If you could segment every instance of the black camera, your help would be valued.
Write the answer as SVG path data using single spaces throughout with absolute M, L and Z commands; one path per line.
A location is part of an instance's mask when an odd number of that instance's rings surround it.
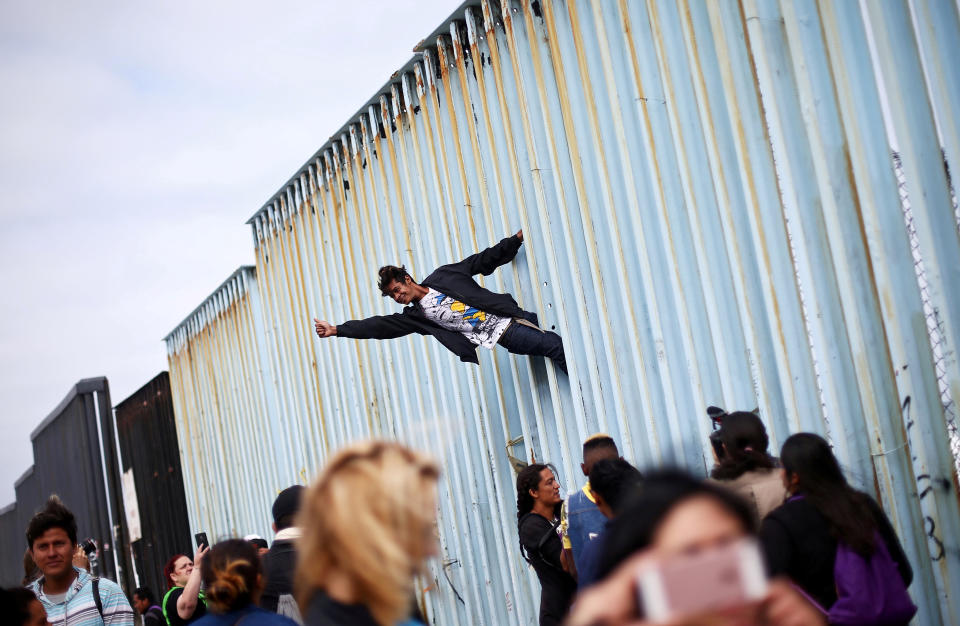
M 80 546 L 89 558 L 97 552 L 97 544 L 93 538 L 88 537 L 88 538 L 81 542 Z
M 723 418 L 728 414 L 725 410 L 719 407 L 713 406 L 709 406 L 706 411 L 712 423 L 713 431 L 709 436 L 710 441 L 718 460 L 723 459 L 725 453 L 722 440 L 722 426 Z

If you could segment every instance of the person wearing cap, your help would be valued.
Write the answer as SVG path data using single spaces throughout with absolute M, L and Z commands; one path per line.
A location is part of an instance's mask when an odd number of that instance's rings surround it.
M 596 497 L 591 490 L 589 477 L 594 464 L 600 460 L 621 458 L 615 441 L 608 434 L 598 433 L 587 438 L 583 444 L 581 470 L 588 479 L 582 489 L 570 494 L 564 503 L 561 513 L 564 552 L 573 557 L 576 572 L 580 570 L 582 551 L 585 545 L 599 536 L 606 524 L 606 518 L 597 505 Z
M 295 485 L 285 489 L 279 493 L 272 506 L 274 541 L 268 552 L 263 555 L 263 567 L 265 575 L 265 585 L 260 600 L 261 608 L 289 617 L 302 624 L 302 618 L 293 595 L 293 581 L 297 558 L 295 542 L 301 535 L 301 531 L 295 524 L 304 488 L 300 485 Z

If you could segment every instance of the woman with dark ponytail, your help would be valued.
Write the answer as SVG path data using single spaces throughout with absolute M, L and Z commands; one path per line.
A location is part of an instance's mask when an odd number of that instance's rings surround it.
M 762 523 L 760 537 L 771 575 L 787 575 L 830 614 L 830 623 L 906 623 L 910 618 L 885 619 L 901 608 L 912 616 L 913 607 L 905 590 L 912 581 L 912 570 L 891 523 L 877 503 L 868 495 L 854 489 L 848 484 L 828 443 L 813 433 L 799 433 L 788 438 L 782 448 L 780 461 L 783 467 L 783 482 L 790 497 L 784 504 L 770 513 Z M 859 578 L 869 579 L 857 589 L 859 598 L 852 598 L 849 604 L 879 614 L 854 616 L 846 609 L 846 616 L 855 621 L 841 620 L 835 614 L 847 605 L 849 596 L 843 591 Z
M 721 427 L 710 436 L 716 463 L 711 473 L 711 478 L 722 486 L 734 492 L 750 504 L 757 523 L 771 511 L 784 502 L 786 494 L 779 472 L 775 470 L 776 462 L 768 453 L 768 437 L 763 423 L 754 412 L 739 412 L 725 413 L 718 419 Z
M 230 539 L 214 545 L 201 563 L 202 578 L 206 588 L 205 595 L 208 609 L 212 612 L 196 622 L 194 626 L 232 626 L 241 622 L 243 626 L 297 626 L 293 620 L 264 610 L 256 606 L 263 588 L 263 573 L 258 550 L 250 543 L 240 539 Z
M 560 487 L 550 466 L 539 464 L 533 464 L 524 468 L 517 476 L 517 504 L 518 530 L 521 552 L 526 560 L 534 567 L 541 585 L 541 596 L 539 616 L 539 626 L 559 625 L 564 619 L 576 590 L 576 581 L 568 572 L 562 554 L 562 544 L 558 532 L 560 508 L 563 501 L 560 495 Z

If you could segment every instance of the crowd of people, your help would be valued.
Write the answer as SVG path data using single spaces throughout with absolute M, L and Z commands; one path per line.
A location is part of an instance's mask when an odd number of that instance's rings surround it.
M 796 433 L 784 442 L 778 459 L 769 453 L 767 432 L 755 411 L 715 414 L 717 428 L 710 438 L 716 461 L 708 479 L 698 479 L 681 470 L 660 468 L 643 473 L 622 458 L 613 438 L 599 433 L 583 443 L 584 486 L 565 498 L 552 465 L 528 464 L 516 475 L 519 552 L 532 567 L 541 585 L 539 616 L 540 625 L 607 626 L 622 624 L 763 624 L 790 626 L 833 624 L 907 624 L 917 611 L 907 591 L 913 572 L 889 520 L 873 499 L 849 485 L 828 443 L 816 434 Z M 161 597 L 144 587 L 136 588 L 129 603 L 117 583 L 90 575 L 83 551 L 78 549 L 76 519 L 58 498 L 52 497 L 26 528 L 25 587 L 0 592 L 0 612 L 15 624 L 133 625 L 136 612 L 145 626 L 291 626 L 296 625 L 415 626 L 425 624 L 413 584 L 436 551 L 436 484 L 440 470 L 431 460 L 398 443 L 372 441 L 351 445 L 335 455 L 310 487 L 296 485 L 281 491 L 272 504 L 274 540 L 271 546 L 255 535 L 198 547 L 194 555 L 174 554 L 162 569 L 168 588 Z
M 908 624 L 917 611 L 907 591 L 913 572 L 890 521 L 872 497 L 849 486 L 828 442 L 814 433 L 795 433 L 784 442 L 778 459 L 769 453 L 767 432 L 756 411 L 714 414 L 716 429 L 710 438 L 716 461 L 709 478 L 704 481 L 678 469 L 657 469 L 643 474 L 621 458 L 613 438 L 598 434 L 584 441 L 582 471 L 588 479 L 583 488 L 563 500 L 553 467 L 539 464 L 528 465 L 517 476 L 517 524 L 521 553 L 533 567 L 541 584 L 539 625 L 608 626 L 623 624 L 761 624 L 792 626 L 831 624 Z
M 766 429 L 756 412 L 716 413 L 711 441 L 716 463 L 706 480 L 680 470 L 658 468 L 643 473 L 623 459 L 613 438 L 599 433 L 583 443 L 583 487 L 565 497 L 553 466 L 533 463 L 519 469 L 516 480 L 518 550 L 540 581 L 539 625 L 608 626 L 623 624 L 764 624 L 788 626 L 831 624 L 907 624 L 917 611 L 907 591 L 913 572 L 890 522 L 873 498 L 849 486 L 827 441 L 812 433 L 795 433 L 784 442 L 778 458 L 769 453 Z M 332 457 L 310 487 L 295 485 L 280 492 L 272 504 L 273 545 L 255 536 L 227 540 L 170 557 L 162 571 L 168 588 L 160 596 L 141 586 L 133 592 L 130 603 L 117 583 L 91 575 L 84 551 L 78 547 L 75 515 L 54 495 L 27 525 L 24 588 L 2 590 L 0 612 L 17 624 L 132 625 L 138 613 L 144 626 L 292 626 L 296 625 L 411 626 L 425 624 L 413 584 L 437 550 L 436 485 L 440 470 L 430 459 L 398 443 L 373 441 L 353 444 Z
M 162 570 L 168 588 L 161 597 L 144 587 L 136 588 L 129 603 L 120 587 L 112 581 L 91 575 L 78 547 L 76 518 L 57 497 L 52 497 L 28 525 L 24 588 L 0 590 L 0 615 L 12 619 L 3 623 L 34 625 L 50 623 L 67 626 L 133 626 L 137 612 L 145 626 L 233 626 L 353 625 L 358 626 L 414 626 L 425 623 L 414 590 L 414 578 L 425 572 L 425 561 L 436 554 L 436 483 L 440 470 L 430 459 L 400 444 L 380 440 L 350 445 L 332 458 L 310 488 L 294 485 L 280 492 L 272 506 L 274 541 L 267 551 L 257 537 L 224 540 L 210 547 L 201 544 L 193 555 L 172 555 Z

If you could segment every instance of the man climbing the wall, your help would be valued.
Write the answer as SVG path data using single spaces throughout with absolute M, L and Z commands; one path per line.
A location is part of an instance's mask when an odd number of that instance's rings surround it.
M 538 328 L 536 314 L 522 310 L 511 295 L 494 293 L 478 285 L 472 277 L 478 274 L 488 275 L 514 258 L 523 242 L 522 230 L 495 245 L 456 263 L 440 266 L 420 283 L 416 283 L 404 267 L 386 266 L 380 268 L 378 286 L 383 295 L 406 307 L 399 313 L 349 321 L 336 325 L 315 318 L 316 332 L 320 338 L 335 336 L 358 339 L 390 339 L 414 333 L 431 335 L 465 362 L 479 363 L 475 346 L 491 349 L 498 344 L 514 354 L 538 355 L 550 358 L 563 372 L 567 372 L 562 342 L 559 334 Z

